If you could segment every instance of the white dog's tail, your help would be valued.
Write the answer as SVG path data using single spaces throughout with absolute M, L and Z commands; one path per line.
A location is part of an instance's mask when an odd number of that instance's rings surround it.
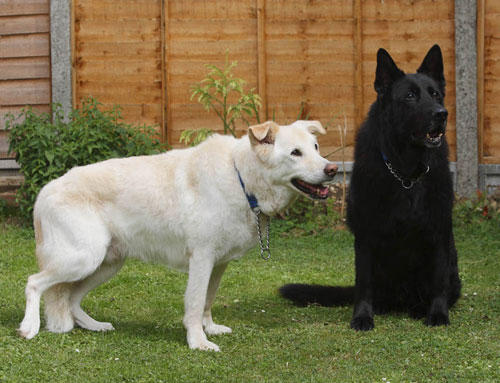
M 72 284 L 70 283 L 60 283 L 50 288 L 44 293 L 46 326 L 49 331 L 57 333 L 69 332 L 74 326 L 74 319 L 71 310 L 69 298 L 71 292 Z

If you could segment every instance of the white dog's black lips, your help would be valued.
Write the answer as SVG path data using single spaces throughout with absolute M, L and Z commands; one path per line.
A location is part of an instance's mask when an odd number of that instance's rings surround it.
M 328 186 L 320 185 L 322 184 L 316 185 L 311 184 L 299 179 L 292 179 L 292 184 L 300 191 L 304 193 L 313 199 L 317 199 L 322 200 L 327 198 L 329 190 Z

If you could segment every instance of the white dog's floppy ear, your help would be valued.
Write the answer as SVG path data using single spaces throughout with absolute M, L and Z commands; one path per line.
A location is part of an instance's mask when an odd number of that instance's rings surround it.
M 308 129 L 310 133 L 314 134 L 318 133 L 324 135 L 326 134 L 326 130 L 323 128 L 322 124 L 318 121 L 307 121 L 310 123 L 307 125 L 307 129 Z
M 248 132 L 249 138 L 252 146 L 260 144 L 268 144 L 273 145 L 275 140 L 275 136 L 279 129 L 279 125 L 272 121 L 268 121 L 259 125 L 249 126 Z
M 311 120 L 312 121 L 306 120 L 299 120 L 295 122 L 291 125 L 297 125 L 306 127 L 310 133 L 315 134 L 319 133 L 323 135 L 326 134 L 326 130 L 324 129 L 322 125 L 319 121 Z

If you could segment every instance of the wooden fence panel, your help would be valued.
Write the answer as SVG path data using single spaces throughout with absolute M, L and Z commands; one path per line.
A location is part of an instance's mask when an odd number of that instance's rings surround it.
M 363 53 L 362 57 L 363 67 L 363 109 L 365 116 L 376 95 L 373 87 L 376 65 L 376 51 L 381 47 L 387 50 L 399 66 L 407 73 L 416 71 L 428 50 L 436 43 L 440 45 L 443 54 L 446 83 L 446 92 L 445 104 L 449 112 L 448 124 L 446 136 L 450 147 L 450 161 L 456 161 L 455 97 L 454 24 L 454 3 L 450 1 L 436 1 L 430 0 L 412 1 L 408 0 L 394 1 L 364 0 L 362 4 L 363 21 L 362 26 Z
M 448 135 L 451 151 L 451 160 L 455 160 L 455 144 L 454 3 L 449 1 L 423 0 L 419 1 L 373 0 L 197 0 L 74 0 L 76 101 L 86 96 L 94 96 L 107 106 L 117 103 L 121 104 L 128 121 L 159 125 L 159 132 L 173 145 L 177 146 L 180 134 L 184 129 L 203 128 L 221 129 L 221 125 L 216 116 L 191 99 L 191 86 L 203 79 L 207 72 L 205 64 L 223 66 L 227 50 L 231 61 L 239 61 L 234 73 L 248 82 L 248 89 L 253 88 L 263 96 L 264 106 L 261 117 L 274 118 L 280 123 L 287 123 L 296 119 L 301 111 L 328 126 L 328 135 L 319 139 L 324 154 L 340 148 L 339 126 L 347 126 L 347 143 L 352 144 L 356 130 L 375 98 L 374 82 L 376 52 L 379 47 L 385 47 L 404 70 L 415 71 L 428 49 L 437 42 L 443 50 L 447 83 L 446 105 L 450 113 Z M 346 152 L 346 160 L 352 160 L 352 146 Z M 329 158 L 340 161 L 342 155 L 338 153 Z
M 337 128 L 339 124 L 343 125 L 345 116 L 347 128 L 347 140 L 352 144 L 354 136 L 354 78 L 353 54 L 354 50 L 353 31 L 353 11 L 352 2 L 341 1 L 337 2 L 325 1 L 311 2 L 297 0 L 289 2 L 266 1 L 266 33 L 265 37 L 267 64 L 268 114 L 281 123 L 289 123 L 298 118 L 303 108 L 302 116 L 308 115 L 310 119 L 320 120 L 327 129 L 327 135 L 318 138 L 323 153 L 330 153 L 340 146 L 340 134 Z M 332 160 L 341 159 L 341 153 L 330 156 Z
M 166 45 L 167 49 L 166 60 L 168 64 L 167 109 L 169 126 L 167 130 L 169 143 L 177 146 L 181 132 L 186 129 L 207 128 L 217 131 L 222 130 L 222 125 L 213 112 L 207 112 L 195 99 L 191 100 L 192 86 L 204 78 L 209 71 L 204 64 L 213 64 L 221 68 L 224 66 L 227 52 L 229 61 L 238 61 L 237 67 L 233 70 L 235 77 L 244 78 L 247 82 L 246 90 L 257 87 L 257 25 L 255 0 L 227 0 L 223 1 L 166 1 L 168 12 Z
M 79 106 L 84 97 L 94 97 L 107 108 L 111 108 L 114 104 L 120 104 L 123 109 L 123 114 L 127 122 L 161 126 L 163 122 L 161 110 L 162 96 L 161 27 L 161 0 L 155 0 L 75 0 L 74 5 L 74 29 L 73 66 L 75 106 Z
M 7 153 L 8 145 L 8 132 L 4 130 L 5 126 L 5 117 L 7 113 L 19 114 L 23 106 L 28 105 L 42 111 L 49 111 L 51 94 L 50 83 L 50 45 L 49 0 L 1 0 L 0 5 L 0 161 L 9 157 Z
M 481 138 L 480 143 L 480 152 L 483 157 L 479 159 L 484 163 L 500 163 L 500 113 L 499 109 L 500 91 L 500 5 L 498 1 L 492 0 L 486 0 L 484 3 L 484 48 L 483 57 L 480 57 L 480 65 L 483 65 L 484 75 L 484 92 L 480 113 L 483 114 L 484 122 L 480 134 Z

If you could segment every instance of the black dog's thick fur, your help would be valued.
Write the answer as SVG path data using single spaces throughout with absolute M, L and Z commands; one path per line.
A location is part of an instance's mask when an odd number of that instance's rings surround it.
M 461 285 L 458 274 L 457 257 L 452 230 L 453 189 L 448 160 L 448 148 L 444 135 L 448 113 L 443 105 L 445 90 L 442 55 L 438 45 L 431 47 L 416 74 L 405 75 L 396 65 L 388 53 L 381 48 L 378 53 L 375 85 L 377 100 L 372 106 L 367 119 L 357 134 L 355 150 L 355 161 L 349 188 L 347 222 L 355 237 L 355 265 L 356 275 L 355 288 L 292 284 L 283 286 L 279 292 L 299 305 L 313 303 L 328 306 L 334 306 L 355 303 L 351 327 L 357 330 L 369 330 L 374 327 L 373 314 L 394 311 L 407 311 L 412 318 L 425 318 L 425 324 L 432 326 L 449 324 L 448 310 L 457 300 L 460 294 Z

